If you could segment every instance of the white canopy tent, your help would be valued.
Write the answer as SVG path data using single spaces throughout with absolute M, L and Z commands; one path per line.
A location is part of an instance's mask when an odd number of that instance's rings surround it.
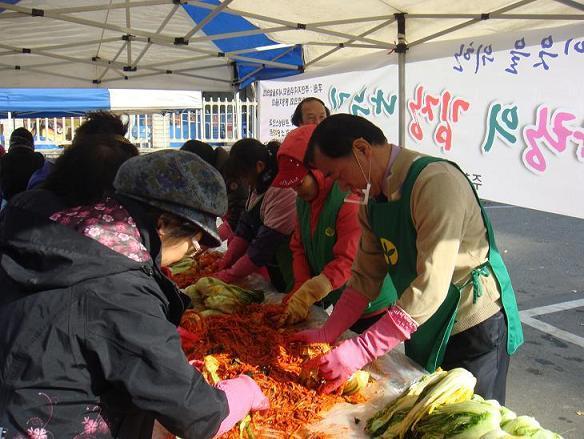
M 381 50 L 399 50 L 402 65 L 406 58 L 406 49 L 425 42 L 501 33 L 512 30 L 551 27 L 584 19 L 584 4 L 573 0 L 490 0 L 479 2 L 453 2 L 449 0 L 362 0 L 355 2 L 340 0 L 223 0 L 191 1 L 169 0 L 77 0 L 74 5 L 64 0 L 12 0 L 0 3 L 0 86 L 5 87 L 85 87 L 226 90 L 244 86 L 257 79 L 286 76 L 332 64 L 340 60 Z
M 232 91 L 258 81 L 281 78 L 284 83 L 298 78 L 284 78 L 301 73 L 304 79 L 349 71 L 344 83 L 360 80 L 356 64 L 384 75 L 368 83 L 381 83 L 389 75 L 397 87 L 395 97 L 397 121 L 392 121 L 386 129 L 399 128 L 399 144 L 409 144 L 406 105 L 416 83 L 434 84 L 428 93 L 440 93 L 440 87 L 452 86 L 475 101 L 469 115 L 473 122 L 459 125 L 457 136 L 475 156 L 452 156 L 476 175 L 489 181 L 483 187 L 483 194 L 490 199 L 584 218 L 582 208 L 567 202 L 566 193 L 581 198 L 584 156 L 584 130 L 581 126 L 581 55 L 584 51 L 584 2 L 572 0 L 487 0 L 480 2 L 454 2 L 450 0 L 310 0 L 186 0 L 77 0 L 73 6 L 64 0 L 13 0 L 0 2 L 0 87 L 81 87 Z M 544 77 L 533 69 L 514 82 L 505 80 L 505 91 L 500 91 L 499 75 L 485 74 L 477 84 L 452 75 L 452 66 L 440 64 L 445 55 L 453 57 L 452 45 L 537 31 L 540 39 L 531 41 L 535 56 L 545 45 L 542 36 L 560 31 L 568 25 L 571 33 L 559 41 L 573 41 L 576 45 L 570 57 L 561 55 L 558 65 L 564 66 Z M 484 120 L 492 115 L 489 99 L 506 115 L 519 116 L 522 126 L 518 126 L 517 118 L 503 121 L 515 129 L 513 148 L 482 146 L 477 133 L 483 131 Z M 563 140 L 552 147 L 562 160 L 560 164 L 547 166 L 537 142 L 542 142 L 539 121 L 551 116 L 554 126 L 549 129 Z M 514 171 L 521 175 L 520 183 L 508 189 Z M 559 111 L 566 101 L 571 103 L 567 112 Z M 289 123 L 288 113 L 275 123 Z M 525 134 L 532 136 L 530 147 L 524 143 Z M 432 142 L 419 144 L 418 148 L 432 147 Z M 287 98 L 287 106 L 298 103 Z M 568 131 L 563 121 L 571 120 Z M 500 136 L 493 126 L 493 136 Z

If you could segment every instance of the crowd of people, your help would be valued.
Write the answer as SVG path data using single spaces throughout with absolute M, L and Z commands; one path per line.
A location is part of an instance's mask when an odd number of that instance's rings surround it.
M 283 311 L 273 325 L 291 326 L 308 318 L 312 305 L 333 311 L 323 327 L 294 333 L 292 341 L 336 345 L 317 362 L 327 393 L 335 390 L 356 371 L 404 341 L 407 355 L 430 372 L 438 368 L 465 367 L 478 377 L 477 394 L 504 402 L 509 357 L 523 341 L 511 282 L 496 247 L 490 222 L 470 183 L 454 163 L 424 155 L 388 142 L 381 130 L 366 119 L 348 114 L 332 115 L 321 100 L 310 97 L 300 103 L 292 117 L 294 128 L 281 143 L 242 138 L 227 151 L 193 139 L 179 149 L 143 154 L 125 138 L 126 128 L 118 117 L 108 112 L 95 113 L 78 129 L 73 142 L 54 163 L 43 161 L 26 129 L 14 130 L 8 151 L 0 160 L 0 185 L 6 204 L 0 214 L 0 423 L 8 438 L 47 437 L 151 438 L 155 420 L 181 438 L 214 437 L 229 430 L 250 411 L 267 409 L 269 402 L 253 380 L 245 375 L 210 386 L 183 355 L 176 328 L 190 301 L 170 279 L 166 267 L 205 248 L 228 242 L 216 278 L 234 284 L 254 272 L 265 275 L 283 296 Z M 338 344 L 339 336 L 350 328 L 358 335 Z

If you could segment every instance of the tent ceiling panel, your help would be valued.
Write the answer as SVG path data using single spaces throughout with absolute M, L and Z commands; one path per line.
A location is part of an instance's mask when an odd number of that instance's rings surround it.
M 206 90 L 231 90 L 234 85 L 244 85 L 254 80 L 292 75 L 299 72 L 302 65 L 311 70 L 333 64 L 340 60 L 395 48 L 397 34 L 396 13 L 406 13 L 406 41 L 413 46 L 427 41 L 468 38 L 508 31 L 558 26 L 571 23 L 552 18 L 557 14 L 580 20 L 584 19 L 584 5 L 572 0 L 487 0 L 480 2 L 455 2 L 449 0 L 362 0 L 355 2 L 340 0 L 184 0 L 178 4 L 171 0 L 112 0 L 107 2 L 95 0 L 0 0 L 0 84 L 4 87 L 27 86 L 113 86 L 112 81 L 126 88 L 194 88 Z M 480 20 L 483 13 L 491 13 L 491 19 Z M 546 18 L 533 19 L 534 13 Z M 33 8 L 38 16 L 31 16 Z M 509 19 L 496 19 L 502 15 Z
M 583 20 L 584 6 L 577 2 L 565 2 L 553 0 L 525 0 L 521 1 L 493 0 L 478 2 L 454 2 L 450 0 L 371 0 L 356 2 L 342 2 L 342 8 L 338 0 L 320 0 L 316 2 L 308 2 L 301 0 L 289 0 L 284 9 L 279 2 L 265 2 L 260 10 L 263 15 L 294 23 L 306 23 L 308 29 L 316 25 L 329 30 L 356 35 L 374 27 L 379 21 L 357 21 L 367 18 L 386 17 L 396 13 L 404 12 L 411 16 L 406 19 L 406 40 L 411 43 L 471 21 L 471 17 L 447 18 L 447 14 L 470 14 L 477 17 L 476 23 L 463 27 L 455 32 L 448 33 L 434 40 L 441 40 L 467 38 L 509 31 L 560 26 L 568 23 L 558 20 L 494 19 L 483 21 L 479 20 L 481 13 L 500 11 L 509 15 L 518 14 L 579 14 Z M 380 48 L 346 47 L 323 59 L 319 59 L 317 63 L 311 63 L 331 49 L 318 43 L 343 43 L 342 38 L 327 34 L 304 31 L 270 33 L 270 38 L 283 43 L 316 43 L 304 47 L 305 62 L 315 68 L 326 66 L 350 57 L 368 54 Z M 390 43 L 396 43 L 397 27 L 395 23 L 375 32 L 368 34 L 367 38 Z M 257 0 L 234 0 L 229 8 L 251 14 L 258 13 Z M 418 14 L 439 14 L 442 18 L 414 18 Z M 268 26 L 270 22 L 257 18 L 249 18 L 253 23 Z M 354 23 L 333 24 L 337 21 L 353 19 Z M 580 4 L 580 10 L 576 7 Z
M 176 4 L 171 1 L 113 1 L 108 4 L 94 0 L 79 0 L 71 7 L 71 3 L 63 0 L 24 0 L 0 3 L 0 75 L 2 86 L 11 87 L 27 85 L 38 87 L 52 81 L 54 86 L 96 86 L 106 82 L 124 80 L 123 87 L 170 88 L 195 88 L 209 90 L 233 90 L 233 63 L 237 61 L 254 62 L 246 53 L 223 56 L 222 51 L 194 20 L 184 4 Z M 32 8 L 44 10 L 44 16 L 30 16 Z M 252 53 L 251 47 L 245 44 L 238 47 L 242 52 Z M 190 35 L 189 44 L 181 44 L 180 40 Z M 277 44 L 263 37 L 265 46 Z M 38 77 L 44 73 L 50 75 L 49 79 Z M 290 67 L 286 63 L 274 67 Z M 31 52 L 22 54 L 24 48 Z M 69 81 L 79 77 L 79 81 Z M 263 61 L 253 67 L 261 66 Z M 209 14 L 212 10 L 204 9 Z

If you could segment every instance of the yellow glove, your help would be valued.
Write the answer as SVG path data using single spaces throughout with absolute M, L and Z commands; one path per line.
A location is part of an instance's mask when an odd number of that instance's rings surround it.
M 309 309 L 313 304 L 328 295 L 332 290 L 332 286 L 329 280 L 323 273 L 308 280 L 299 288 L 292 295 L 286 304 L 286 308 L 280 323 L 284 325 L 291 325 L 306 319 L 308 317 Z

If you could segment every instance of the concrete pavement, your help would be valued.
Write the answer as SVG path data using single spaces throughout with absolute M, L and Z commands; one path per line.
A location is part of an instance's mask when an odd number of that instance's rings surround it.
M 545 427 L 561 434 L 567 439 L 584 439 L 584 220 L 550 214 L 508 206 L 486 203 L 495 232 L 499 249 L 508 267 L 516 293 L 522 317 L 529 325 L 524 324 L 525 345 L 512 357 L 507 388 L 507 406 L 518 413 L 533 416 Z M 547 305 L 559 305 L 553 309 Z

